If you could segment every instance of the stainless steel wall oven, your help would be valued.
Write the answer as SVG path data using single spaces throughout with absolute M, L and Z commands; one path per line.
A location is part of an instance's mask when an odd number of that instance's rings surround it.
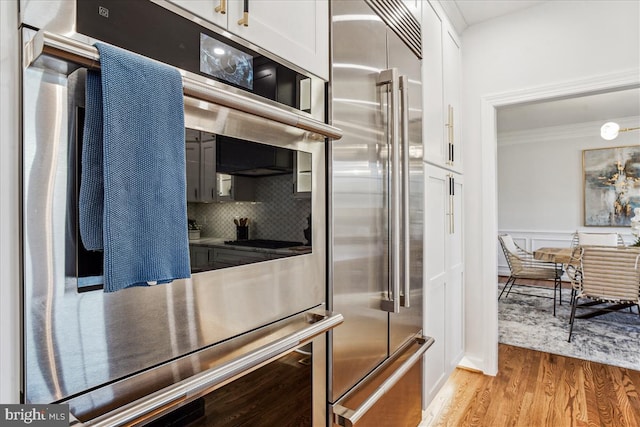
M 289 392 L 302 394 L 300 408 L 311 408 L 295 420 L 315 425 L 325 423 L 325 332 L 343 321 L 340 315 L 325 311 L 326 251 L 325 138 L 340 138 L 340 130 L 325 124 L 325 82 L 294 65 L 282 62 L 238 38 L 223 36 L 222 30 L 165 1 L 25 1 L 21 1 L 23 60 L 22 86 L 23 400 L 30 403 L 67 402 L 78 421 L 99 425 L 140 424 L 177 419 L 202 421 L 215 415 L 217 424 L 226 425 L 217 410 L 238 384 L 233 381 L 249 374 L 273 385 L 281 370 L 300 373 L 303 380 Z M 99 69 L 99 54 L 92 44 L 99 40 L 180 68 L 184 90 L 186 170 L 192 277 L 169 284 L 102 293 L 100 254 L 84 251 L 78 237 L 77 216 L 79 159 L 84 102 L 84 76 L 87 69 Z M 234 72 L 218 65 L 207 55 L 221 45 L 227 47 Z M 289 211 L 272 210 L 269 199 L 274 198 Z M 239 65 L 252 63 L 250 73 Z

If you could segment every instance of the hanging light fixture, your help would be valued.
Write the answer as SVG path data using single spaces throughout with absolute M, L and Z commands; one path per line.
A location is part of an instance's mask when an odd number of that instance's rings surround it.
M 619 133 L 629 131 L 636 130 L 640 129 L 640 127 L 624 128 L 620 128 L 619 124 L 612 122 L 606 122 L 601 128 L 601 137 L 606 140 L 610 141 L 618 137 Z

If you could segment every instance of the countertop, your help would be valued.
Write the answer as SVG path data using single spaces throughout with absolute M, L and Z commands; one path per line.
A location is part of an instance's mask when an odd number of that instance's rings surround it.
M 229 249 L 232 250 L 267 253 L 286 255 L 303 254 L 312 253 L 312 246 L 299 246 L 284 248 L 261 248 L 232 245 L 228 245 L 223 242 L 227 239 L 216 237 L 202 237 L 198 239 L 189 240 L 189 245 L 198 246 Z

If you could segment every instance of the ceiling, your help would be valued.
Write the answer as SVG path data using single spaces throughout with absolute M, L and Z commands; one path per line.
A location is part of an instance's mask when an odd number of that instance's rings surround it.
M 440 3 L 451 20 L 457 32 L 461 34 L 467 27 L 504 15 L 519 11 L 546 2 L 541 0 L 447 0 Z
M 453 0 L 468 25 L 469 26 L 500 16 L 521 10 L 545 2 L 540 0 L 533 1 L 528 0 Z
M 600 121 L 604 124 L 608 120 L 640 116 L 640 87 L 626 90 L 602 93 L 564 99 L 515 105 L 498 109 L 497 124 L 499 133 L 523 131 L 548 127 L 570 125 Z

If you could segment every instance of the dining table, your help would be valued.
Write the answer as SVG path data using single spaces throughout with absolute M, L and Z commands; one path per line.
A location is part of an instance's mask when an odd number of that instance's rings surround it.
M 533 255 L 536 260 L 551 262 L 558 264 L 570 264 L 571 258 L 574 248 L 564 247 L 561 248 L 557 247 L 544 247 L 533 250 Z

